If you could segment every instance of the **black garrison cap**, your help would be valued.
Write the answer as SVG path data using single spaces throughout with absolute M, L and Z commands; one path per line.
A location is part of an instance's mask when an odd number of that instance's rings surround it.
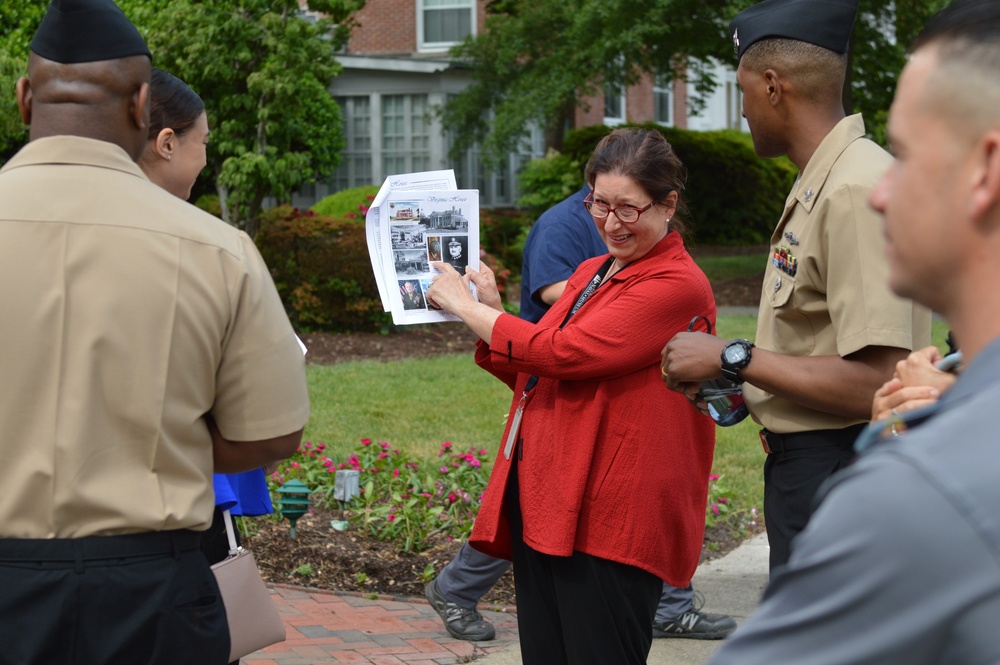
M 759 40 L 767 38 L 783 38 L 807 42 L 841 54 L 846 53 L 858 6 L 858 0 L 765 0 L 739 13 L 731 22 L 729 28 L 737 58 L 741 58 L 747 48 Z
M 30 50 L 46 59 L 65 64 L 72 64 L 115 59 L 142 54 L 152 59 L 149 50 L 139 32 L 112 0 L 53 0 L 30 44 Z

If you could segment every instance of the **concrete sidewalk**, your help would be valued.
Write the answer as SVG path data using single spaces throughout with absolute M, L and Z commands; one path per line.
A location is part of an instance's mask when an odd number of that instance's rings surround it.
M 694 576 L 693 586 L 705 596 L 704 611 L 731 615 L 740 623 L 755 609 L 768 579 L 768 562 L 769 550 L 765 533 L 761 533 L 748 540 L 725 556 L 701 565 Z M 648 665 L 703 665 L 722 642 L 682 639 L 654 639 L 651 651 L 647 661 Z M 475 662 L 487 665 L 521 665 L 519 646 L 515 644 L 507 648 L 487 655 Z
M 473 661 L 490 665 L 520 665 L 516 614 L 483 610 L 483 615 L 496 626 L 496 640 L 474 643 L 454 639 L 445 631 L 437 614 L 423 598 L 368 598 L 358 595 L 278 585 L 272 591 L 272 597 L 286 626 L 286 641 L 261 650 L 241 660 L 242 665 L 318 665 L 332 663 L 383 665 L 451 665 Z M 768 551 L 766 536 L 761 534 L 750 539 L 726 556 L 699 566 L 693 584 L 706 598 L 705 611 L 730 614 L 740 621 L 753 611 L 767 581 Z M 680 639 L 655 639 L 647 663 L 651 665 L 702 665 L 721 642 Z

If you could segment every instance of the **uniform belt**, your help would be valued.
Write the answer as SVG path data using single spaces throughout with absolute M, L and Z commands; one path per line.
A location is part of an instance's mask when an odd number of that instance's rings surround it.
M 12 562 L 17 561 L 55 562 L 62 561 L 81 561 L 167 555 L 176 555 L 184 551 L 200 549 L 201 533 L 189 530 L 173 530 L 121 535 L 93 536 L 78 538 L 39 539 L 0 538 L 0 561 Z
M 803 449 L 833 446 L 844 449 L 850 449 L 862 430 L 866 427 L 866 423 L 861 423 L 841 429 L 828 429 L 782 434 L 774 433 L 766 429 L 761 429 L 759 434 L 764 451 L 769 454 L 786 452 Z

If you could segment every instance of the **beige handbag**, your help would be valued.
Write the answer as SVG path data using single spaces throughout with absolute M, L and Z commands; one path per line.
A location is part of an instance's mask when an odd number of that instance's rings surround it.
M 237 545 L 230 511 L 226 510 L 223 514 L 230 546 L 228 557 L 212 566 L 226 610 L 231 641 L 230 663 L 262 648 L 286 640 L 285 628 L 259 572 L 252 553 Z

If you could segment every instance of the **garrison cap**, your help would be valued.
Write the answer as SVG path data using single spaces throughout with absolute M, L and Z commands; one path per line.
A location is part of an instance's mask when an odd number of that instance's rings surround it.
M 53 0 L 30 44 L 31 51 L 49 60 L 64 64 L 73 64 L 116 59 L 143 54 L 152 60 L 150 52 L 138 30 L 112 0 Z
M 751 45 L 765 38 L 783 38 L 807 42 L 841 54 L 846 53 L 858 6 L 858 0 L 765 0 L 739 13 L 731 22 L 729 28 L 738 60 Z

